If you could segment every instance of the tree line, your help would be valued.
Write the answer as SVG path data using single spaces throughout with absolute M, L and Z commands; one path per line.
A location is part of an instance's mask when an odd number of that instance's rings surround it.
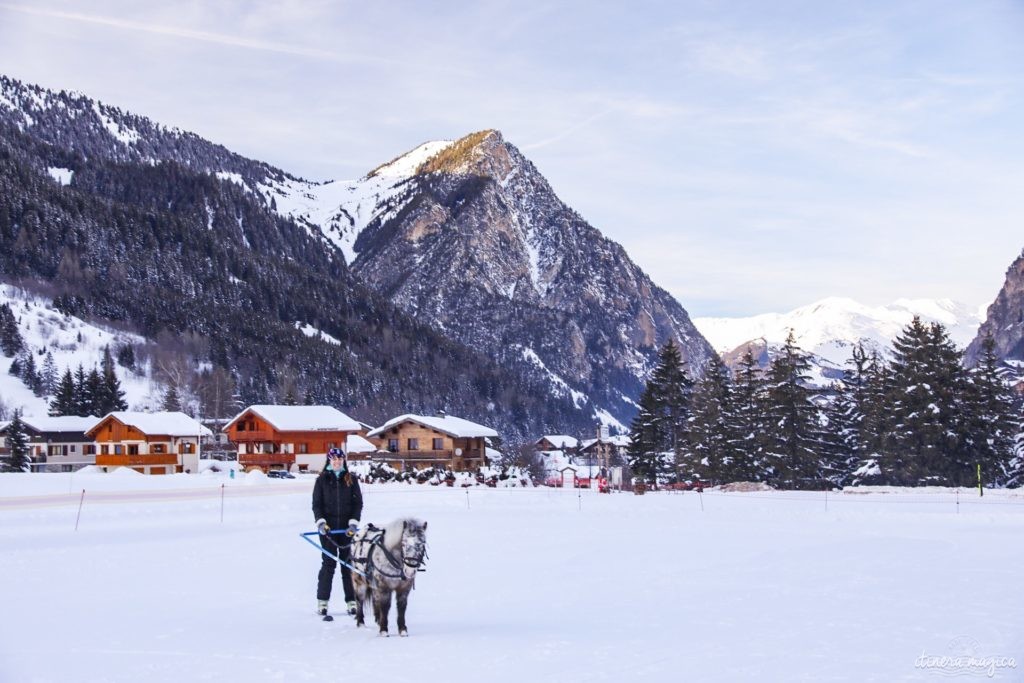
M 639 413 L 632 423 L 629 462 L 635 476 L 649 483 L 694 480 L 709 482 L 754 481 L 781 488 L 819 488 L 857 484 L 916 486 L 927 485 L 961 486 L 976 485 L 979 475 L 986 486 L 1015 486 L 1021 484 L 1021 399 L 1007 381 L 1008 368 L 996 357 L 992 340 L 984 339 L 978 365 L 970 370 L 940 323 L 925 324 L 916 316 L 897 336 L 888 357 L 855 344 L 842 378 L 823 390 L 810 385 L 810 356 L 796 345 L 793 332 L 764 370 L 749 349 L 732 372 L 716 357 L 710 361 L 701 380 L 694 383 L 671 340 L 661 351 L 658 365 L 641 396 Z

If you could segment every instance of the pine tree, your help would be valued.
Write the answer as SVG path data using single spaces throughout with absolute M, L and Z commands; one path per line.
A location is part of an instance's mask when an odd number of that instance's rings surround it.
M 59 416 L 76 415 L 77 405 L 76 407 L 75 384 L 70 369 L 67 369 L 61 378 L 49 408 L 49 415 L 54 416 Z
M 680 473 L 680 469 L 693 461 L 690 445 L 689 432 L 691 414 L 690 407 L 693 384 L 687 373 L 679 349 L 671 338 L 662 349 L 659 355 L 659 363 L 652 376 L 652 381 L 658 393 L 658 401 L 661 407 L 666 440 L 663 450 L 671 453 L 677 477 Z
M 105 347 L 102 362 L 102 387 L 100 391 L 101 401 L 99 414 L 104 415 L 110 412 L 127 410 L 127 404 L 124 399 L 124 392 L 117 377 L 113 360 L 108 347 Z
M 7 471 L 14 472 L 23 472 L 28 470 L 29 464 L 29 446 L 20 410 L 15 410 L 11 421 L 7 427 L 6 434 L 6 444 L 8 451 L 8 456 L 6 466 Z
M 169 411 L 181 411 L 182 408 L 176 382 L 171 381 L 168 385 L 162 403 L 162 410 Z
M 97 368 L 93 367 L 88 374 L 85 381 L 85 389 L 81 391 L 83 403 L 84 403 L 88 412 L 83 414 L 100 416 L 106 414 L 103 409 L 105 405 L 103 380 Z
M 834 383 L 830 388 L 832 396 L 824 410 L 825 424 L 819 456 L 822 476 L 829 481 L 840 486 L 845 485 L 857 468 L 860 458 L 858 443 L 859 433 L 858 410 L 853 397 L 854 392 L 848 385 L 849 375 L 844 382 Z
M 821 428 L 817 409 L 811 400 L 812 393 L 808 386 L 810 364 L 806 354 L 796 345 L 794 333 L 791 329 L 783 347 L 771 363 L 768 374 L 766 396 L 767 440 L 765 449 L 777 483 L 782 486 L 800 488 L 820 484 L 821 472 L 817 454 L 821 444 Z
M 981 465 L 983 480 L 989 484 L 1003 485 L 1010 477 L 1011 463 L 1015 454 L 1015 437 L 1021 430 L 1018 402 L 1004 379 L 1005 372 L 995 352 L 995 342 L 989 334 L 982 341 L 982 355 L 976 368 L 970 373 L 965 400 L 965 435 L 962 446 L 963 460 Z
M 728 370 L 716 354 L 708 362 L 703 377 L 695 387 L 692 404 L 692 423 L 690 436 L 694 454 L 694 471 L 703 481 L 727 482 L 736 480 L 738 476 L 735 443 L 732 430 L 732 423 L 735 418 L 733 389 Z
M 38 396 L 42 394 L 42 384 L 33 353 L 29 352 L 24 357 L 21 370 L 21 377 L 26 386 L 30 389 Z
M 738 481 L 763 481 L 767 475 L 764 459 L 764 448 L 767 429 L 765 411 L 765 380 L 751 349 L 749 347 L 740 360 L 736 373 L 734 384 L 734 414 L 731 433 L 731 449 L 735 456 L 735 476 Z
M 639 409 L 631 424 L 627 461 L 633 476 L 647 483 L 656 484 L 658 474 L 666 468 L 664 446 L 667 441 L 662 409 L 656 387 L 649 381 L 642 393 L 639 402 Z
M 928 484 L 955 485 L 970 484 L 973 474 L 971 465 L 963 459 L 959 444 L 965 433 L 962 406 L 966 383 L 966 373 L 961 362 L 961 354 L 949 339 L 944 327 L 936 322 L 927 326 L 916 316 L 894 341 L 894 355 L 891 368 L 891 386 L 885 405 L 890 426 L 883 444 L 883 474 L 893 483 L 905 485 L 921 485 Z
M 18 324 L 9 305 L 6 302 L 0 305 L 0 350 L 6 357 L 13 357 L 27 348 L 20 332 Z
M 117 353 L 117 363 L 126 369 L 133 370 L 135 366 L 135 358 L 134 347 L 130 344 L 125 344 L 124 346 L 120 347 Z
M 58 378 L 56 365 L 51 351 L 47 351 L 40 376 L 41 388 L 44 396 L 48 397 L 53 395 L 56 391 Z

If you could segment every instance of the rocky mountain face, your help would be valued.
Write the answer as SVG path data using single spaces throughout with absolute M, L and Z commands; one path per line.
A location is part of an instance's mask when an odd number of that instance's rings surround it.
M 608 413 L 625 425 L 660 348 L 670 337 L 676 340 L 693 373 L 699 374 L 713 352 L 680 305 L 631 261 L 621 246 L 607 239 L 559 199 L 537 168 L 496 130 L 471 134 L 440 149 L 421 163 L 403 183 L 402 191 L 381 207 L 353 241 L 353 270 L 362 281 L 416 317 L 464 343 L 504 362 L 527 359 L 549 375 L 554 393 L 573 397 L 579 406 L 588 401 L 595 414 Z
M 185 336 L 199 359 L 233 372 L 246 400 L 280 401 L 288 384 L 306 397 L 345 406 L 367 404 L 367 420 L 397 409 L 428 411 L 441 407 L 525 436 L 532 431 L 588 431 L 594 420 L 629 425 L 635 400 L 663 342 L 674 337 L 696 373 L 713 352 L 677 301 L 651 282 L 623 251 L 561 202 L 534 166 L 496 131 L 483 131 L 456 141 L 429 142 L 353 181 L 309 182 L 199 138 L 72 93 L 56 93 L 0 76 L 0 184 L 0 245 L 7 255 L 0 263 L 1 279 L 38 279 L 67 311 L 129 323 L 149 338 Z
M 966 361 L 968 365 L 973 366 L 981 354 L 981 344 L 984 338 L 989 335 L 994 339 L 996 356 L 1004 360 L 1024 360 L 1024 252 L 1008 268 L 1004 284 L 993 303 L 987 308 L 987 316 L 967 350 Z

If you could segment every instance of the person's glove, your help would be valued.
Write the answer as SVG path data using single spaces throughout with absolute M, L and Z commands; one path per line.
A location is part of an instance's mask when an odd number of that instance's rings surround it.
M 358 524 L 357 520 L 350 520 L 349 525 L 347 529 L 347 536 L 352 537 L 357 533 L 358 529 Z
M 317 529 L 320 535 L 327 535 L 330 530 L 330 528 L 324 519 L 317 520 Z

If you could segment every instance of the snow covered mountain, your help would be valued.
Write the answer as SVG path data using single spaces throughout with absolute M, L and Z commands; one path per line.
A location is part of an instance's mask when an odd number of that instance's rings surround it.
M 794 332 L 798 346 L 811 354 L 817 376 L 816 383 L 822 383 L 838 375 L 850 357 L 852 347 L 860 340 L 867 348 L 887 353 L 892 341 L 915 315 L 927 322 L 938 322 L 945 326 L 952 340 L 963 349 L 974 336 L 981 321 L 980 311 L 949 300 L 901 299 L 886 306 L 870 307 L 847 298 L 832 297 L 782 314 L 772 313 L 744 318 L 698 318 L 693 321 L 718 352 L 729 357 L 739 356 L 733 352 L 751 342 L 766 341 L 769 351 L 783 344 L 790 330 Z
M 677 301 L 657 286 L 624 253 L 557 198 L 543 175 L 496 131 L 482 131 L 455 141 L 430 141 L 353 181 L 310 182 L 186 133 L 74 93 L 51 91 L 0 76 L 0 127 L 12 165 L 0 177 L 10 188 L 13 232 L 0 234 L 5 243 L 25 250 L 0 267 L 0 276 L 41 277 L 80 311 L 131 322 L 151 340 L 165 326 L 209 341 L 210 363 L 234 370 L 247 397 L 268 402 L 290 382 L 311 396 L 353 396 L 372 401 L 371 414 L 396 405 L 425 412 L 443 405 L 479 420 L 496 412 L 519 429 L 577 428 L 596 420 L 624 428 L 661 344 L 673 337 L 696 372 L 713 352 Z M 291 340 L 292 331 L 311 327 L 342 343 L 331 360 Z M 31 225 L 32 240 L 19 235 L 18 217 L 35 201 L 51 215 L 46 226 Z M 168 296 L 167 261 L 181 274 L 173 289 L 186 297 Z M 75 203 L 85 199 L 88 227 L 75 226 Z M 389 377 L 397 366 L 406 369 L 420 389 Z M 149 214 L 157 216 L 158 234 L 147 235 Z M 466 352 L 448 348 L 434 337 L 450 340 Z M 272 368 L 257 361 L 262 354 L 276 359 Z M 325 377 L 320 370 L 339 367 L 339 376 Z M 299 356 L 312 353 L 318 358 L 315 367 Z M 156 304 L 147 310 L 138 296 Z
M 308 225 L 318 225 L 351 261 L 353 270 L 364 282 L 414 316 L 466 344 L 507 362 L 526 359 L 550 377 L 552 394 L 571 397 L 580 408 L 589 403 L 595 417 L 623 428 L 633 411 L 634 401 L 656 358 L 657 349 L 670 337 L 677 340 L 685 358 L 698 374 L 713 351 L 693 325 L 684 309 L 634 264 L 619 245 L 608 240 L 560 200 L 538 170 L 496 130 L 485 130 L 454 141 L 429 142 L 374 170 L 361 180 L 314 185 L 287 181 L 270 186 L 269 193 L 277 209 Z

